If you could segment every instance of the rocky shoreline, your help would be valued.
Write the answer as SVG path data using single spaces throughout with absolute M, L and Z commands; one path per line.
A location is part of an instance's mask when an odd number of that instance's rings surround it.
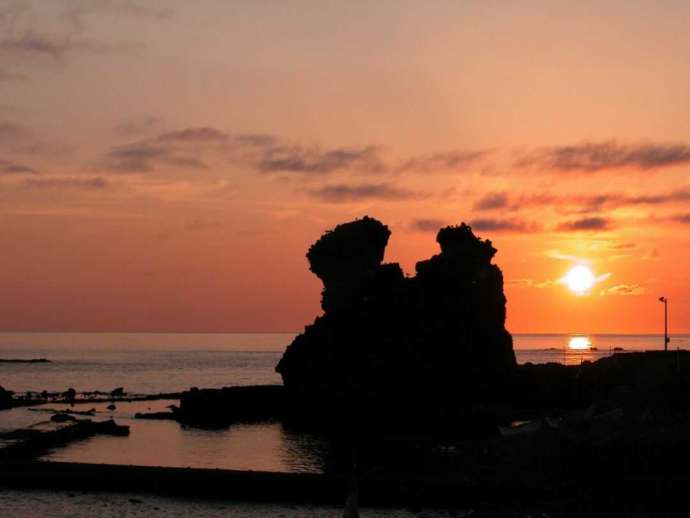
M 449 418 L 447 427 L 426 428 L 412 422 L 404 428 L 364 426 L 366 430 L 351 438 L 337 432 L 338 420 L 318 429 L 334 438 L 327 475 L 286 474 L 128 466 L 103 466 L 33 461 L 46 445 L 58 445 L 88 437 L 84 424 L 81 431 L 20 448 L 0 462 L 0 484 L 9 487 L 49 487 L 76 490 L 155 492 L 202 497 L 238 498 L 247 500 L 343 503 L 352 475 L 352 447 L 356 450 L 362 505 L 467 505 L 481 501 L 509 507 L 514 498 L 519 505 L 578 505 L 578 498 L 598 507 L 632 490 L 637 509 L 661 505 L 676 509 L 684 506 L 677 492 L 687 481 L 686 462 L 690 457 L 690 395 L 686 373 L 690 371 L 690 351 L 625 353 L 578 366 L 550 364 L 520 366 L 512 383 L 511 397 L 499 405 L 485 405 L 465 414 L 462 420 L 479 419 L 482 425 L 459 429 L 457 418 Z M 173 419 L 185 426 L 226 427 L 238 422 L 278 420 L 309 430 L 313 420 L 301 421 L 301 413 L 290 406 L 283 386 L 259 386 L 192 390 L 179 394 L 180 405 L 171 411 L 138 418 Z
M 86 490 L 149 491 L 201 497 L 340 503 L 356 483 L 363 505 L 465 505 L 479 501 L 508 506 L 516 502 L 578 506 L 605 508 L 611 499 L 621 498 L 635 510 L 655 511 L 687 507 L 683 497 L 690 451 L 690 351 L 621 353 L 573 366 L 553 363 L 517 365 L 506 323 L 502 272 L 492 261 L 495 251 L 490 241 L 479 239 L 466 224 L 441 229 L 436 237 L 441 253 L 417 263 L 415 277 L 404 276 L 398 264 L 381 264 L 390 232 L 384 224 L 367 217 L 335 227 L 315 243 L 307 254 L 311 269 L 323 282 L 322 307 L 325 312 L 290 343 L 276 368 L 285 385 L 193 389 L 177 394 L 130 395 L 121 386 L 110 392 L 18 394 L 0 388 L 0 408 L 49 403 L 69 404 L 180 399 L 168 412 L 138 413 L 136 419 L 176 420 L 182 427 L 227 428 L 237 423 L 278 421 L 292 431 L 313 433 L 328 438 L 329 448 L 324 454 L 324 475 L 42 462 L 34 459 L 48 445 L 80 440 L 98 433 L 125 433 L 118 425 L 78 420 L 84 411 L 56 414 L 51 419 L 72 423 L 43 434 L 28 433 L 0 452 L 0 484 L 18 487 L 48 487 Z

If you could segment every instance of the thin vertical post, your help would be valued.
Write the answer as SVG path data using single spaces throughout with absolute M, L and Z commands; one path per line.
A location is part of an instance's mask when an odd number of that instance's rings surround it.
M 668 341 L 669 343 L 668 334 L 668 299 L 664 297 L 664 349 L 666 353 L 668 350 Z
M 668 297 L 663 296 L 658 299 L 664 304 L 664 351 L 667 352 L 668 350 L 669 337 L 668 336 Z
M 664 302 L 664 352 L 668 352 L 668 342 L 670 341 L 668 338 L 668 298 L 664 297 L 659 297 L 659 302 Z

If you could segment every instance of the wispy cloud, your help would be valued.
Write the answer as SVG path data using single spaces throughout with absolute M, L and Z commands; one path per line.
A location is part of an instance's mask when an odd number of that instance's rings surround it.
M 631 250 L 637 248 L 637 246 L 635 243 L 631 243 L 627 242 L 629 243 L 621 243 L 613 244 L 608 248 L 615 250 Z
M 404 160 L 394 168 L 396 172 L 404 173 L 407 172 L 418 173 L 451 172 L 465 169 L 481 160 L 492 152 L 489 150 L 449 150 L 447 151 L 410 157 Z
M 25 81 L 29 78 L 24 74 L 12 72 L 0 67 L 0 83 L 10 82 L 17 81 Z
M 89 177 L 85 178 L 75 177 L 44 177 L 42 178 L 35 178 L 27 179 L 24 183 L 25 187 L 33 189 L 75 189 L 100 190 L 109 187 L 109 182 L 105 179 L 101 177 Z
M 64 16 L 75 30 L 85 30 L 85 18 L 93 14 L 102 13 L 120 16 L 129 16 L 140 20 L 144 19 L 149 20 L 163 20 L 169 18 L 173 15 L 173 10 L 166 7 L 162 8 L 155 6 L 150 3 L 132 0 L 71 0 L 65 7 Z
M 587 212 L 601 210 L 605 208 L 614 208 L 647 205 L 658 205 L 690 202 L 690 189 L 679 189 L 670 192 L 653 194 L 634 194 L 615 192 L 596 194 L 580 194 L 576 193 L 563 195 L 559 195 L 548 193 L 536 193 L 511 196 L 504 192 L 489 193 L 476 201 L 473 207 L 477 210 L 507 209 L 512 211 L 536 207 L 575 207 L 581 212 Z
M 438 219 L 428 219 L 422 218 L 413 220 L 410 224 L 410 229 L 421 232 L 436 232 L 442 228 L 445 224 L 442 220 Z
M 5 155 L 3 160 L 15 160 L 8 157 L 15 155 L 49 155 L 53 156 L 60 155 L 64 155 L 72 150 L 60 144 L 44 140 L 32 130 L 26 126 L 10 121 L 0 121 L 0 151 Z
M 690 224 L 690 213 L 685 213 L 683 214 L 677 214 L 673 215 L 670 219 L 673 221 L 680 223 L 686 224 Z
M 20 35 L 6 38 L 0 40 L 0 52 L 7 54 L 18 54 L 22 57 L 29 58 L 33 56 L 50 58 L 55 61 L 63 61 L 69 54 L 82 52 L 97 53 L 108 52 L 116 49 L 111 45 L 101 43 L 94 40 L 80 39 L 69 36 L 59 36 L 26 32 Z
M 547 279 L 542 281 L 538 281 L 533 279 L 527 278 L 520 278 L 516 279 L 506 280 L 506 284 L 514 286 L 520 288 L 536 288 L 540 289 L 549 287 L 557 284 L 560 282 L 557 280 L 553 280 Z
M 0 159 L 0 173 L 11 174 L 35 174 L 37 171 L 33 168 L 16 162 Z
M 420 194 L 406 189 L 400 188 L 390 184 L 381 183 L 373 184 L 366 183 L 353 185 L 343 184 L 328 185 L 308 192 L 313 196 L 322 201 L 336 203 L 343 203 L 373 200 L 382 201 L 394 201 L 407 200 L 420 197 Z
M 557 227 L 557 230 L 564 231 L 602 231 L 610 229 L 611 225 L 611 221 L 607 218 L 599 217 L 586 217 L 579 219 L 560 223 Z
M 100 164 L 105 170 L 120 172 L 146 172 L 155 170 L 161 166 L 204 168 L 211 153 L 226 163 L 240 164 L 262 174 L 290 174 L 303 179 L 324 177 L 339 173 L 372 174 L 382 175 L 409 172 L 428 172 L 457 167 L 482 156 L 487 152 L 449 152 L 417 157 L 409 157 L 399 162 L 386 158 L 381 147 L 375 145 L 326 147 L 315 144 L 309 145 L 289 142 L 275 135 L 247 133 L 232 134 L 210 127 L 194 127 L 161 134 L 157 136 L 111 147 Z M 140 125 L 129 125 L 117 127 L 119 134 L 129 134 L 140 129 Z M 147 120 L 146 128 L 151 121 Z
M 19 142 L 25 141 L 33 137 L 33 132 L 24 126 L 10 121 L 2 121 L 0 124 L 0 144 L 4 149 Z
M 225 133 L 210 127 L 192 127 L 175 131 L 163 133 L 154 138 L 114 147 L 109 150 L 99 167 L 109 172 L 134 173 L 150 172 L 165 166 L 188 169 L 204 169 L 208 166 L 203 159 L 204 153 L 211 149 L 223 149 L 228 141 L 228 137 Z
M 360 148 L 338 148 L 322 150 L 318 148 L 307 148 L 299 146 L 288 147 L 284 146 L 268 145 L 264 150 L 257 163 L 258 170 L 262 172 L 291 172 L 313 174 L 324 174 L 346 170 L 356 170 L 364 172 L 382 172 L 387 169 L 379 155 L 380 151 L 376 146 L 368 146 Z
M 508 219 L 498 218 L 481 218 L 479 219 L 470 220 L 470 226 L 474 229 L 480 231 L 507 232 L 522 232 L 526 233 L 538 231 L 540 227 L 536 222 L 530 222 L 515 218 Z
M 605 295 L 630 296 L 637 296 L 645 294 L 647 290 L 638 284 L 618 284 L 601 291 L 600 295 L 604 296 Z
M 163 143 L 167 142 L 180 143 L 218 143 L 222 144 L 227 142 L 228 138 L 227 134 L 221 131 L 211 127 L 191 127 L 180 130 L 163 133 L 157 137 L 157 141 Z
M 124 42 L 107 42 L 90 35 L 87 21 L 90 16 L 96 14 L 109 16 L 114 23 L 119 16 L 133 17 L 139 20 L 160 20 L 168 17 L 172 11 L 168 9 L 161 9 L 131 0 L 72 0 L 68 2 L 48 2 L 25 0 L 21 2 L 7 2 L 4 6 L 0 5 L 0 80 L 27 79 L 28 75 L 22 71 L 28 66 L 50 63 L 57 64 L 66 64 L 74 55 L 85 54 L 98 54 L 123 51 L 141 47 L 140 45 Z
M 481 198 L 473 205 L 476 210 L 491 210 L 503 208 L 507 207 L 509 202 L 509 197 L 507 193 L 499 192 L 489 193 L 485 195 Z
M 685 144 L 662 143 L 623 144 L 616 141 L 607 141 L 603 142 L 584 142 L 579 144 L 544 148 L 536 151 L 524 153 L 516 159 L 516 165 L 520 167 L 535 167 L 549 169 L 564 172 L 572 172 L 576 171 L 591 172 L 628 167 L 643 170 L 686 164 L 690 163 L 690 146 Z
M 113 127 L 115 134 L 126 137 L 139 137 L 156 129 L 160 125 L 161 121 L 158 117 L 150 116 L 144 116 L 134 119 L 125 121 Z

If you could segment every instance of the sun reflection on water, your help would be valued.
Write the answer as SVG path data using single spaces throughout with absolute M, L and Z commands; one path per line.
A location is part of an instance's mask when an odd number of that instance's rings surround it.
M 587 336 L 583 335 L 575 335 L 568 338 L 567 346 L 564 350 L 564 354 L 563 363 L 566 365 L 579 365 L 586 361 L 590 361 L 594 360 L 594 353 L 597 349 L 593 347 L 591 339 Z

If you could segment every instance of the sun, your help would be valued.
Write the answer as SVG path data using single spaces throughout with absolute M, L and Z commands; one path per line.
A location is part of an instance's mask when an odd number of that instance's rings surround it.
M 596 281 L 596 279 L 590 268 L 584 265 L 576 265 L 570 269 L 564 278 L 564 281 L 571 291 L 579 295 L 586 293 L 592 288 Z
M 574 336 L 569 339 L 568 347 L 573 350 L 586 350 L 590 348 L 592 344 L 589 338 L 585 336 L 580 335 Z

